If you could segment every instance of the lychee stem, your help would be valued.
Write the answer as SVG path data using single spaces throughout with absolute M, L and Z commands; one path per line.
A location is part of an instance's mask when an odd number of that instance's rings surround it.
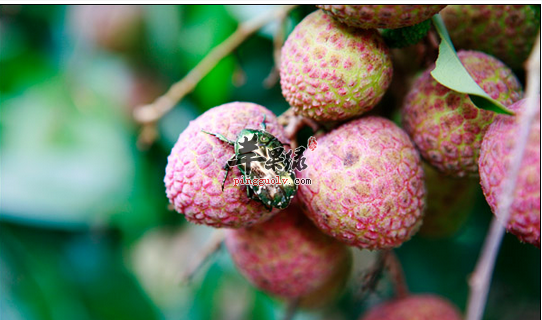
M 316 133 L 320 127 L 315 121 L 305 117 L 298 115 L 296 115 L 293 108 L 290 108 L 282 114 L 277 119 L 280 124 L 285 127 L 286 137 L 291 141 L 290 145 L 294 150 L 297 146 L 296 135 L 300 130 L 306 126 L 308 126 Z
M 284 5 L 275 10 L 265 12 L 261 15 L 254 18 L 239 25 L 236 31 L 220 44 L 211 50 L 183 79 L 172 85 L 166 93 L 156 99 L 153 103 L 135 108 L 133 115 L 135 120 L 140 123 L 146 125 L 153 125 L 162 117 L 166 114 L 183 98 L 189 93 L 192 92 L 197 85 L 221 60 L 227 56 L 241 44 L 250 36 L 271 21 L 286 14 L 298 5 Z
M 409 291 L 401 264 L 399 260 L 393 251 L 394 250 L 386 250 L 381 253 L 385 262 L 387 268 L 393 282 L 396 296 L 399 299 L 404 298 L 409 295 Z
M 478 261 L 474 272 L 469 282 L 471 288 L 467 307 L 466 320 L 478 320 L 482 318 L 486 302 L 495 262 L 510 214 L 510 209 L 512 202 L 519 171 L 528 140 L 531 124 L 537 112 L 538 92 L 540 85 L 540 32 L 536 38 L 536 42 L 525 66 L 527 77 L 527 81 L 526 100 L 524 112 L 518 115 L 519 131 L 518 138 L 511 154 L 515 155 L 510 164 L 510 168 L 503 182 L 503 186 L 502 191 L 497 202 L 500 204 L 491 223 L 490 229 L 487 235 Z M 500 221 L 495 218 L 499 217 Z
M 199 254 L 195 258 L 189 266 L 181 275 L 179 283 L 182 285 L 190 283 L 197 271 L 213 256 L 218 252 L 222 244 L 225 237 L 224 231 L 220 229 L 216 229 L 212 234 L 208 242 Z
M 288 15 L 287 12 L 283 12 L 283 14 L 278 17 L 278 26 L 273 36 L 273 56 L 274 64 L 268 76 L 264 80 L 263 84 L 265 88 L 270 88 L 274 86 L 278 82 L 279 78 L 279 70 L 281 62 L 281 52 L 286 36 L 286 24 Z
M 366 272 L 362 273 L 360 281 L 361 285 L 356 295 L 356 296 L 360 301 L 365 299 L 366 295 L 375 291 L 379 281 L 381 279 L 385 266 L 385 259 L 383 251 L 379 251 L 373 264 Z

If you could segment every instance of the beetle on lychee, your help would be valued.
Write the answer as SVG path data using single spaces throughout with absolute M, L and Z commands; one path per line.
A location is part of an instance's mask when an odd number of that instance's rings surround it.
M 270 211 L 272 207 L 283 209 L 287 207 L 297 191 L 297 186 L 294 182 L 296 177 L 292 166 L 288 166 L 288 162 L 286 158 L 283 154 L 284 148 L 282 143 L 270 133 L 266 131 L 265 118 L 264 114 L 260 130 L 248 129 L 244 129 L 240 132 L 235 141 L 229 140 L 220 133 L 212 133 L 202 130 L 203 132 L 216 137 L 220 140 L 234 146 L 235 152 L 233 156 L 226 162 L 223 168 L 226 172 L 222 184 L 222 189 L 232 166 L 238 166 L 245 179 L 251 181 L 265 179 L 268 181 L 275 179 L 275 183 L 258 184 L 246 185 L 247 195 L 250 199 L 261 201 Z M 275 150 L 278 153 L 277 160 L 273 165 L 268 165 L 266 161 Z M 279 157 L 283 157 L 282 161 Z
M 282 142 L 289 143 L 281 126 L 273 113 L 264 107 L 256 104 L 244 102 L 233 102 L 210 109 L 195 120 L 190 122 L 189 126 L 181 133 L 168 158 L 168 163 L 164 180 L 166 187 L 166 193 L 175 210 L 185 215 L 186 219 L 192 222 L 217 227 L 225 227 L 236 228 L 245 227 L 271 218 L 278 211 L 275 207 L 270 212 L 261 201 L 255 201 L 247 197 L 246 191 L 233 184 L 233 178 L 241 179 L 242 175 L 238 168 L 234 168 L 225 181 L 224 187 L 222 190 L 223 167 L 230 157 L 232 152 L 231 147 L 218 139 L 201 131 L 220 132 L 226 139 L 233 140 L 244 129 L 259 130 L 265 114 L 266 131 Z

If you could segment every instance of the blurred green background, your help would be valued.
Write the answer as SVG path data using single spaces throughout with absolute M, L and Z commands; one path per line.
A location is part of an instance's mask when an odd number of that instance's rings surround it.
M 12 5 L 0 7 L 0 319 L 280 319 L 285 309 L 282 303 L 255 289 L 239 274 L 225 251 L 221 250 L 189 285 L 178 285 L 179 275 L 195 257 L 212 231 L 205 227 L 188 225 L 181 215 L 169 210 L 163 180 L 167 157 L 178 136 L 191 120 L 210 108 L 231 101 L 249 101 L 264 105 L 279 115 L 288 108 L 276 81 L 271 87 L 263 85 L 273 67 L 272 40 L 277 24 L 271 24 L 253 36 L 222 62 L 180 103 L 158 123 L 159 139 L 148 149 L 137 148 L 139 127 L 131 117 L 135 106 L 151 102 L 187 73 L 215 46 L 233 32 L 239 23 L 272 8 L 268 6 L 30 6 Z M 464 311 L 468 290 L 467 278 L 473 269 L 491 217 L 491 213 L 480 190 L 466 225 L 451 239 L 429 240 L 417 236 L 397 250 L 412 292 L 432 292 L 446 296 Z M 485 319 L 540 319 L 540 250 L 518 242 L 514 236 L 506 235 L 500 252 L 490 293 Z M 389 297 L 390 290 L 383 289 L 362 300 L 358 297 L 360 270 L 355 270 L 347 292 L 337 304 L 325 310 L 299 312 L 295 319 L 355 319 L 369 306 Z M 316 7 L 303 6 L 291 12 L 287 25 L 288 31 Z M 375 254 L 357 252 L 359 261 L 370 260 Z

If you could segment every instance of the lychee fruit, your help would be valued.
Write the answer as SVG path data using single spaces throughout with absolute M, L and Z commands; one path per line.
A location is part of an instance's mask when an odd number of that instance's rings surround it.
M 472 102 L 467 94 L 458 93 L 447 88 L 438 83 L 429 73 L 435 68 L 431 66 L 416 80 L 406 97 L 402 112 L 402 120 L 404 128 L 408 133 L 424 158 L 443 173 L 456 177 L 477 176 L 480 145 L 485 132 L 495 116 L 494 112 L 477 108 Z M 459 51 L 458 56 L 468 72 L 477 84 L 494 99 L 507 106 L 520 99 L 523 94 L 520 83 L 510 69 L 497 59 L 481 52 L 471 51 Z
M 374 307 L 359 320 L 448 320 L 461 320 L 462 317 L 457 307 L 447 300 L 439 296 L 427 294 L 421 295 L 411 295 L 404 298 L 383 303 Z
M 455 47 L 459 49 L 468 49 L 482 51 L 497 57 L 513 69 L 521 68 L 523 63 L 527 58 L 535 42 L 540 24 L 540 5 L 450 5 L 441 12 L 443 18 Z
M 510 208 L 510 215 L 507 230 L 518 237 L 522 241 L 540 247 L 540 112 L 533 119 L 525 152 L 521 164 L 514 191 L 513 201 Z M 512 153 L 518 138 L 520 125 L 518 121 L 519 116 L 511 116 L 499 115 L 489 127 L 482 143 L 479 162 L 480 178 L 485 197 L 493 212 L 497 213 L 501 200 L 501 195 L 503 188 L 503 183 L 510 169 L 511 162 L 517 155 Z M 526 99 L 517 102 L 509 108 L 519 112 L 523 109 Z
M 401 28 L 411 26 L 419 23 L 430 18 L 444 8 L 447 5 L 317 5 L 322 9 L 341 22 L 352 27 L 368 29 L 374 29 L 378 28 L 389 29 Z
M 319 303 L 323 302 L 322 297 L 313 296 L 324 289 L 333 291 L 335 285 L 340 284 L 344 285 L 345 279 L 348 276 L 351 264 L 351 253 L 348 247 L 336 240 L 321 233 L 302 213 L 298 206 L 292 204 L 286 209 L 280 212 L 268 221 L 246 228 L 233 230 L 226 230 L 225 244 L 238 269 L 250 282 L 263 291 L 282 298 L 291 299 L 309 297 L 318 301 L 307 301 Z
M 427 191 L 426 204 L 426 208 L 422 226 L 419 232 L 419 235 L 430 238 L 443 238 L 452 236 L 460 229 L 467 219 L 472 210 L 477 193 L 480 188 L 478 180 L 471 178 L 455 178 L 444 175 L 428 164 L 424 163 L 423 167 L 425 176 L 425 183 Z
M 423 171 L 420 156 L 406 133 L 391 121 L 380 117 L 371 116 L 349 121 L 318 139 L 318 147 L 313 151 L 304 152 L 307 168 L 297 174 L 299 178 L 310 179 L 310 184 L 299 185 L 298 194 L 306 213 L 319 228 L 325 233 L 353 246 L 370 249 L 386 249 L 396 247 L 406 241 L 417 231 L 421 224 L 425 193 Z
M 225 171 L 222 167 L 234 153 L 233 147 L 202 131 L 203 130 L 210 132 L 223 134 L 228 140 L 235 140 L 241 129 L 259 129 L 264 117 L 268 132 L 284 143 L 288 143 L 282 128 L 271 111 L 259 105 L 245 102 L 233 102 L 210 109 L 195 120 L 190 122 L 189 126 L 181 133 L 169 156 L 164 180 L 167 196 L 178 212 L 184 214 L 187 220 L 195 223 L 208 225 L 214 227 L 227 227 L 236 228 L 245 227 L 271 218 L 278 210 L 269 211 L 260 201 L 248 199 L 245 186 L 234 186 L 233 178 L 241 178 L 241 174 L 237 166 L 231 169 L 222 191 L 221 186 Z
M 389 51 L 382 38 L 376 30 L 368 30 L 354 29 L 341 24 L 325 14 L 321 9 L 308 16 L 295 27 L 282 48 L 280 73 L 282 93 L 296 113 L 321 122 L 343 120 L 357 116 L 373 108 L 381 99 L 391 81 L 393 71 Z

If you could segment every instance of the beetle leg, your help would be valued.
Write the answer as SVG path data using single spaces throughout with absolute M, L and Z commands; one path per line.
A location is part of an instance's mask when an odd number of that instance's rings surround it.
M 200 130 L 205 133 L 216 137 L 222 141 L 227 143 L 231 145 L 235 145 L 233 144 L 236 142 L 228 140 L 226 137 L 221 134 L 215 133 L 211 133 L 204 130 Z
M 236 155 L 234 154 L 225 164 L 222 169 L 227 171 L 226 172 L 222 182 L 222 191 L 224 190 L 224 186 L 231 167 L 232 166 L 236 165 Z M 231 161 L 231 165 L 230 163 Z
M 251 187 L 247 185 L 246 187 L 247 191 L 247 197 L 252 200 L 255 200 L 254 196 L 254 192 L 252 188 Z
M 266 117 L 265 113 L 263 116 L 263 120 L 261 124 L 262 130 L 265 131 L 266 131 L 266 125 L 265 123 Z

